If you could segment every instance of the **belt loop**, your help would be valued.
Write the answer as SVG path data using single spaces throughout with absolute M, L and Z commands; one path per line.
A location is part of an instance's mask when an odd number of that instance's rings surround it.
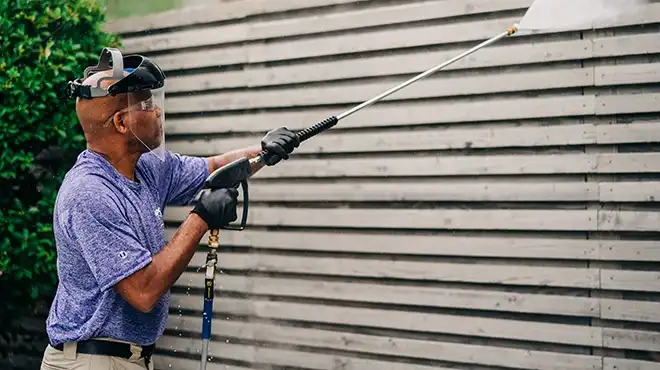
M 141 347 L 134 344 L 130 344 L 130 350 L 132 354 L 130 358 L 129 357 L 129 361 L 133 362 L 137 362 L 140 358 L 141 357 L 142 349 Z
M 77 343 L 75 342 L 66 342 L 64 343 L 63 344 L 63 352 L 64 356 L 66 359 L 75 360 L 77 356 Z

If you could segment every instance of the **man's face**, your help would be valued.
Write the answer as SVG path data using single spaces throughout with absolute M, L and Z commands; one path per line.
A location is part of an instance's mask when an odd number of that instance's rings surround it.
M 163 132 L 163 113 L 159 105 L 158 99 L 154 99 L 149 92 L 141 92 L 139 93 L 133 93 L 129 95 L 129 105 L 126 112 L 127 125 L 130 127 L 130 136 L 129 140 L 136 150 L 142 152 L 153 150 L 162 144 Z

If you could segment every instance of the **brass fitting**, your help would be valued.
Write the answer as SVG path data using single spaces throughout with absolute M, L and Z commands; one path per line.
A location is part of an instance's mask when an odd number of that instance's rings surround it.
M 210 231 L 210 233 L 208 243 L 208 247 L 215 249 L 219 248 L 219 231 L 218 229 L 214 229 Z
M 518 25 L 516 24 L 513 25 L 513 26 L 507 29 L 507 35 L 510 36 L 517 32 L 519 29 Z

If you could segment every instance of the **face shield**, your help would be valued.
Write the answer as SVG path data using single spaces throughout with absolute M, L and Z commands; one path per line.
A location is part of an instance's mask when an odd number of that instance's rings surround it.
M 124 99 L 125 105 L 108 119 L 114 120 L 121 116 L 121 122 L 130 134 L 129 143 L 136 151 L 155 155 L 164 161 L 165 147 L 165 75 L 155 62 L 148 58 L 140 55 L 131 55 L 123 56 L 118 49 L 110 48 L 104 48 L 96 66 L 86 68 L 83 77 L 68 83 L 68 90 L 69 96 L 81 99 L 92 99 L 110 96 L 117 96 Z M 99 73 L 103 73 L 103 77 L 96 79 L 96 83 L 85 85 L 85 80 Z
M 124 123 L 131 132 L 133 148 L 138 151 L 143 150 L 148 154 L 156 155 L 159 159 L 164 160 L 165 150 L 165 129 L 164 125 L 165 119 L 165 99 L 164 88 L 140 91 L 127 94 L 127 107 L 121 112 L 124 119 Z

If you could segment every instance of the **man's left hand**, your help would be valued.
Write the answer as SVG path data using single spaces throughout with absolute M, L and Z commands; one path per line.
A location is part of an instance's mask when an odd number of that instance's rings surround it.
M 271 166 L 275 165 L 283 159 L 285 160 L 289 159 L 289 155 L 301 144 L 296 134 L 285 127 L 281 127 L 270 131 L 262 138 L 261 143 L 262 150 L 265 150 L 274 155 L 266 157 L 266 165 Z

